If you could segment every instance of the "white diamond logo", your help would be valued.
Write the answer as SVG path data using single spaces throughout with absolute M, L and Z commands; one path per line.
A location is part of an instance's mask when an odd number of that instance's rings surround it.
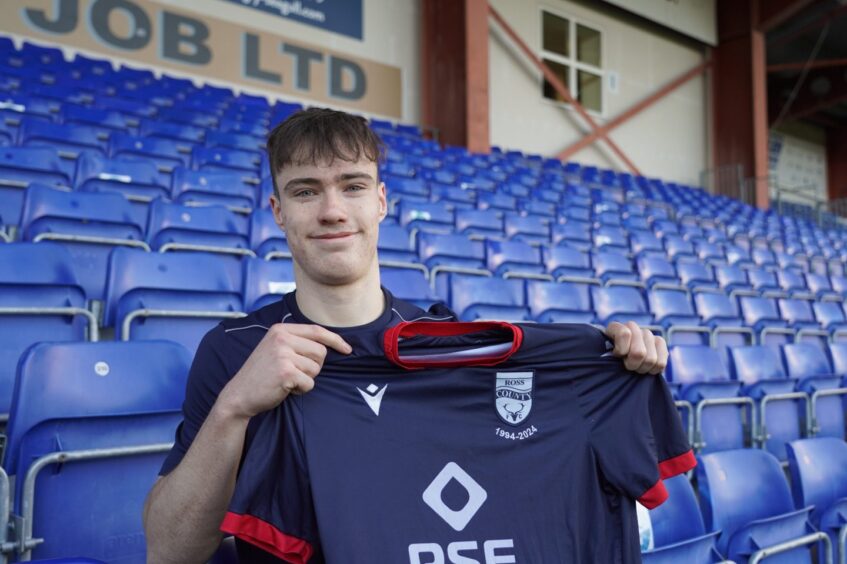
M 375 415 L 379 415 L 380 408 L 382 399 L 387 388 L 387 384 L 380 389 L 379 387 L 374 384 L 370 384 L 365 391 L 357 387 L 357 389 L 367 404 L 374 413 Z
M 461 531 L 465 528 L 487 499 L 487 492 L 470 475 L 454 462 L 449 462 L 440 472 L 423 493 L 423 501 L 449 525 L 456 531 Z M 458 510 L 453 510 L 445 504 L 442 498 L 442 493 L 452 479 L 459 484 L 467 491 L 468 499 L 464 507 Z

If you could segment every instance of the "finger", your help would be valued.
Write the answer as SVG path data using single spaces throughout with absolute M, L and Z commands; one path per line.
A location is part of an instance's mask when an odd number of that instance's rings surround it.
M 606 329 L 606 335 L 613 340 L 614 346 L 613 355 L 617 357 L 623 357 L 629 352 L 631 339 L 631 330 L 623 324 L 618 322 L 610 322 Z
M 624 358 L 624 364 L 627 369 L 633 371 L 640 367 L 646 356 L 646 348 L 644 341 L 643 334 L 640 327 L 634 321 L 628 321 L 625 326 L 629 329 L 631 335 L 628 352 Z
M 645 357 L 640 366 L 635 371 L 641 374 L 645 374 L 651 371 L 655 366 L 657 359 L 657 353 L 655 343 L 655 337 L 649 329 L 643 328 L 641 329 L 645 347 Z
M 664 338 L 654 335 L 657 354 L 657 362 L 654 368 L 651 372 L 651 374 L 661 374 L 667 366 L 669 355 L 667 344 Z
M 299 395 L 307 393 L 313 389 L 315 385 L 315 380 L 305 374 L 299 372 L 294 374 L 292 379 L 290 380 L 288 388 L 288 393 L 292 395 Z
M 315 361 L 307 356 L 298 355 L 293 358 L 294 366 L 305 375 L 310 378 L 315 378 L 321 370 L 322 364 Z
M 310 324 L 285 324 L 291 333 L 317 342 L 333 349 L 342 354 L 348 354 L 352 352 L 352 347 L 338 334 L 318 325 Z
M 297 355 L 303 356 L 307 357 L 320 365 L 324 362 L 327 352 L 326 346 L 318 342 L 311 339 L 288 333 L 285 337 L 286 345 Z

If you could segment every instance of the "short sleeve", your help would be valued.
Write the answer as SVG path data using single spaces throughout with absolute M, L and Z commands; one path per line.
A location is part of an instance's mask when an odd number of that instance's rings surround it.
M 595 377 L 584 378 L 592 383 L 586 385 L 580 399 L 591 430 L 590 442 L 604 476 L 612 485 L 628 497 L 636 499 L 649 510 L 666 501 L 668 494 L 661 480 L 687 471 L 695 466 L 696 462 L 671 394 L 664 379 L 660 376 L 639 375 L 625 370 L 621 362 L 613 359 L 603 360 Z
M 223 388 L 231 377 L 220 354 L 222 341 L 225 337 L 223 327 L 218 325 L 207 333 L 199 344 L 188 375 L 185 398 L 182 409 L 183 419 L 176 431 L 174 445 L 164 462 L 159 473 L 162 476 L 169 474 L 179 464 L 191 445 Z
M 305 564 L 320 551 L 316 519 L 309 478 L 297 420 L 299 416 L 299 398 L 291 397 L 276 408 L 260 415 L 255 437 L 245 454 L 228 511 L 221 526 L 222 531 L 292 564 Z

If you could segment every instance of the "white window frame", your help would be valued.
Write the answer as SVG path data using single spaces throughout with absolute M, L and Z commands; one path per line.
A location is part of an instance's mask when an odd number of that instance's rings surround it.
M 588 71 L 600 77 L 601 89 L 601 111 L 597 111 L 583 106 L 586 112 L 593 116 L 605 117 L 607 109 L 607 102 L 605 60 L 606 56 L 605 31 L 600 25 L 548 7 L 538 7 L 539 43 L 538 55 L 540 60 L 550 60 L 569 67 L 568 88 L 575 100 L 579 100 L 578 70 Z M 565 57 L 556 53 L 544 50 L 544 12 L 569 21 L 568 50 L 571 56 Z M 582 25 L 597 31 L 600 35 L 600 68 L 577 61 L 577 25 Z M 568 103 L 548 98 L 543 94 L 543 87 L 545 79 L 541 72 L 538 81 L 538 92 L 542 102 L 573 111 L 573 107 Z

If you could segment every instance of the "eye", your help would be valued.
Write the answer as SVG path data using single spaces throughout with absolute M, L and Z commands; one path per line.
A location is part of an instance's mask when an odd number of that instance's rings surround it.
M 355 185 L 349 185 L 346 189 L 349 191 L 355 191 L 353 192 L 364 190 L 366 189 L 366 186 L 358 184 L 353 184 Z
M 306 188 L 305 189 L 301 189 L 297 190 L 292 195 L 296 198 L 303 198 L 312 196 L 315 194 L 314 190 Z

